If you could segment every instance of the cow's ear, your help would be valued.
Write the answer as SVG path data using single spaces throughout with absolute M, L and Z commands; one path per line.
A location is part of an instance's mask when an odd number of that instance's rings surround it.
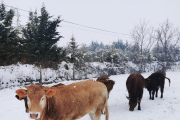
M 46 92 L 46 96 L 48 97 L 52 97 L 54 95 L 56 91 L 52 89 L 48 89 Z
M 25 97 L 27 96 L 27 90 L 23 89 L 20 89 L 16 90 L 16 92 L 19 98 L 19 100 L 21 100 Z

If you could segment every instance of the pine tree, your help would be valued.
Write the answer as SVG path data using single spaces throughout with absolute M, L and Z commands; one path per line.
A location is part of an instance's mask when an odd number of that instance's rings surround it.
M 75 64 L 77 56 L 78 58 L 77 54 L 78 56 L 77 49 L 79 45 L 77 45 L 77 41 L 76 43 L 74 36 L 72 34 L 71 41 L 69 43 L 69 51 L 71 54 L 71 63 L 73 63 L 73 80 L 75 80 Z
M 50 16 L 44 5 L 43 5 L 41 9 L 41 15 L 39 16 L 37 15 L 37 11 L 29 13 L 29 20 L 26 26 L 22 31 L 24 40 L 26 40 L 25 48 L 26 50 L 26 54 L 27 58 L 29 56 L 30 61 L 28 62 L 38 62 L 49 61 L 58 62 L 58 59 L 59 61 L 61 55 L 59 54 L 61 53 L 63 49 L 57 47 L 53 47 L 62 36 L 61 36 L 57 30 L 57 27 L 59 27 L 59 23 L 61 22 L 59 15 L 56 19 L 52 19 L 52 16 Z M 59 57 L 57 58 L 51 57 L 51 54 L 55 54 L 53 56 Z
M 10 9 L 9 11 L 6 11 L 5 5 L 2 3 L 0 6 L 0 65 L 4 65 L 9 64 L 16 63 L 18 58 L 17 58 L 19 42 L 18 31 L 12 26 L 13 18 L 15 13 L 14 10 Z

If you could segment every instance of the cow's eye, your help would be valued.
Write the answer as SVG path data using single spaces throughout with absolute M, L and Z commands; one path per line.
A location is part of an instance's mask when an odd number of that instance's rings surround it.
M 42 102 L 44 100 L 44 96 L 41 100 Z

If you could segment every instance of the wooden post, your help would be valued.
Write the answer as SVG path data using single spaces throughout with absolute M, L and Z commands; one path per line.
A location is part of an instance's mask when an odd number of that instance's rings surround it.
M 41 64 L 39 69 L 41 70 L 39 70 L 40 74 L 40 78 L 39 83 L 42 84 L 42 71 Z

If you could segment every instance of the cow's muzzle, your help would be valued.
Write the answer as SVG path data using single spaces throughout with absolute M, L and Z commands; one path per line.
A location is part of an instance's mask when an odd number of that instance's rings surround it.
M 134 109 L 129 109 L 129 111 L 134 111 Z
M 40 117 L 40 113 L 38 112 L 32 112 L 34 113 L 29 113 L 31 119 L 39 119 Z

